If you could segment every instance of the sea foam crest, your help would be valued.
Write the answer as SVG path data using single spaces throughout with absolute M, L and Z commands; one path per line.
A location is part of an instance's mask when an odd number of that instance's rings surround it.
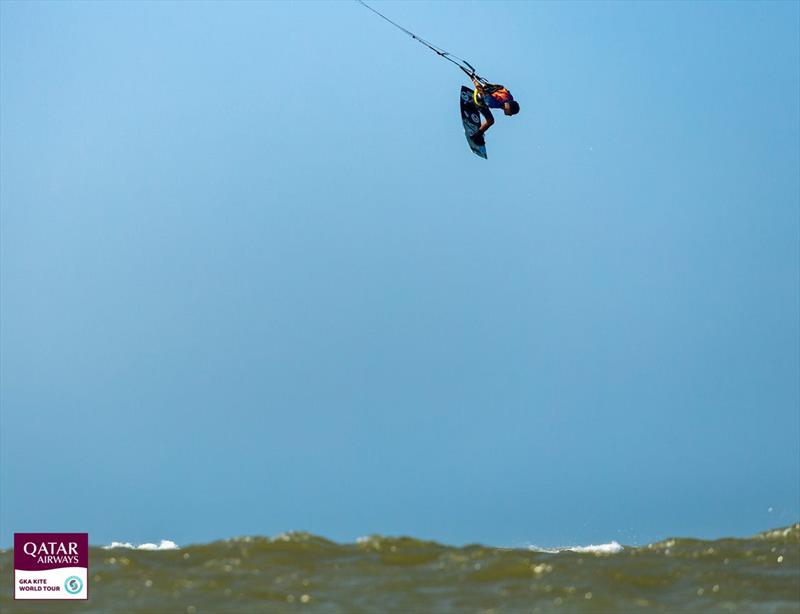
M 174 550 L 179 549 L 179 546 L 174 542 L 170 540 L 164 540 L 162 539 L 159 544 L 149 543 L 145 543 L 137 545 L 134 545 L 128 542 L 113 542 L 109 545 L 103 546 L 103 548 L 107 550 L 117 548 L 122 548 L 153 551 L 158 550 Z
M 555 554 L 561 552 L 590 553 L 597 554 L 617 554 L 625 548 L 616 541 L 598 545 L 576 546 L 553 548 L 549 548 L 539 547 L 534 545 L 528 546 L 529 550 L 537 552 Z

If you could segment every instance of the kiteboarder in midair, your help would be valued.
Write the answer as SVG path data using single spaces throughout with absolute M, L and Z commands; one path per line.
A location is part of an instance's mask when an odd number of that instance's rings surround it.
M 513 98 L 509 90 L 500 84 L 491 84 L 486 80 L 479 76 L 469 62 L 423 39 L 390 19 L 361 0 L 356 0 L 363 6 L 426 47 L 444 59 L 454 64 L 467 74 L 473 82 L 475 89 L 472 95 L 474 104 L 478 112 L 486 119 L 476 130 L 474 127 L 480 119 L 476 116 L 473 122 L 471 113 L 464 115 L 464 104 L 468 99 L 469 88 L 463 87 L 461 103 L 466 136 L 472 143 L 473 152 L 486 159 L 484 134 L 494 123 L 494 119 L 490 109 L 503 109 L 505 115 L 510 116 L 519 113 L 519 105 Z
M 471 135 L 471 139 L 478 145 L 486 144 L 483 135 L 494 123 L 494 118 L 490 110 L 491 108 L 502 109 L 506 116 L 512 116 L 518 113 L 520 108 L 518 103 L 513 98 L 509 90 L 502 85 L 489 83 L 473 74 L 471 78 L 475 86 L 474 99 L 475 104 L 485 120 L 477 131 Z

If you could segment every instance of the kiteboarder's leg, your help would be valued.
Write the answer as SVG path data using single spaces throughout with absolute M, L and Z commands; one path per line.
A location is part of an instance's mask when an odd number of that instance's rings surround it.
M 480 127 L 471 137 L 474 142 L 479 145 L 485 144 L 484 137 L 485 132 L 494 124 L 494 119 L 492 114 L 488 107 L 482 106 L 477 108 L 479 112 L 485 119 L 485 120 Z

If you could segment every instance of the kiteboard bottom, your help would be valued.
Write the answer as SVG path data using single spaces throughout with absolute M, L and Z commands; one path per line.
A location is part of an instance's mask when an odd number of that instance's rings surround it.
M 462 121 L 467 141 L 472 151 L 477 155 L 485 159 L 487 158 L 486 148 L 485 144 L 477 144 L 471 137 L 479 130 L 481 121 L 480 113 L 474 101 L 473 94 L 473 90 L 465 86 L 461 87 L 460 105 Z

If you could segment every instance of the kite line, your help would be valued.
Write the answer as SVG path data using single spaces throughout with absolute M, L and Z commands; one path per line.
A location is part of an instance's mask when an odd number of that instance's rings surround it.
M 441 57 L 456 65 L 472 79 L 476 79 L 484 83 L 488 83 L 486 80 L 479 76 L 473 66 L 468 62 L 462 58 L 450 53 L 428 41 L 425 40 L 398 24 L 367 4 L 362 0 L 355 0 L 359 3 L 386 21 L 425 46 Z

